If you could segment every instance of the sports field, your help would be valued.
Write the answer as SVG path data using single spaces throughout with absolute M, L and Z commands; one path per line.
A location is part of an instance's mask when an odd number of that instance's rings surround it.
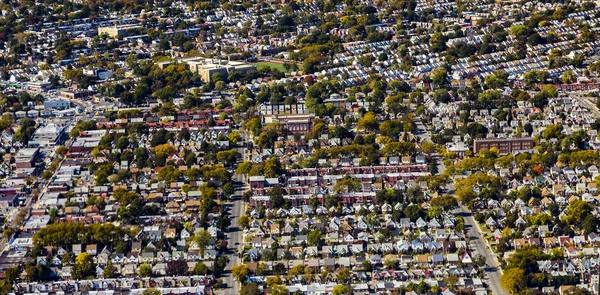
M 258 62 L 254 63 L 251 63 L 257 67 L 257 69 L 261 69 L 268 66 L 268 67 L 277 69 L 282 72 L 286 72 L 286 71 L 282 63 L 266 62 Z

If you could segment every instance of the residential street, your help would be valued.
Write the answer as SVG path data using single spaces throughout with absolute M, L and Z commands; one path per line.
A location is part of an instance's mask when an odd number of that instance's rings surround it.
M 600 111 L 596 105 L 592 102 L 591 102 L 589 98 L 583 95 L 587 92 L 573 92 L 572 95 L 575 98 L 580 102 L 582 106 L 590 110 L 596 117 L 600 117 Z
M 241 263 L 241 260 L 237 254 L 243 249 L 243 232 L 238 226 L 238 219 L 243 213 L 244 203 L 242 197 L 242 195 L 247 188 L 243 177 L 235 174 L 233 178 L 237 183 L 233 200 L 231 203 L 231 226 L 229 232 L 227 233 L 228 243 L 230 250 L 228 254 L 230 261 L 227 265 L 223 279 L 226 286 L 226 288 L 217 291 L 218 294 L 226 294 L 228 295 L 239 294 L 239 290 L 240 284 L 234 280 L 231 271 L 232 267 Z
M 483 255 L 486 259 L 486 261 L 489 266 L 485 270 L 487 277 L 487 282 L 489 283 L 489 287 L 494 295 L 509 295 L 500 285 L 500 278 L 502 271 L 497 260 L 496 256 L 487 245 L 483 238 L 483 234 L 477 225 L 471 213 L 463 204 L 455 211 L 455 215 L 464 217 L 465 227 L 468 231 L 468 235 L 470 238 L 470 247 L 475 250 L 472 256 Z

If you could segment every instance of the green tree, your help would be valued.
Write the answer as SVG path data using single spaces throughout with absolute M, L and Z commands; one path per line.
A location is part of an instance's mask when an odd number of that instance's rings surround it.
M 118 275 L 116 267 L 113 266 L 112 262 L 108 262 L 108 263 L 104 269 L 103 272 L 103 277 L 106 278 L 117 278 L 118 276 Z
M 196 242 L 200 250 L 200 253 L 203 257 L 205 249 L 208 247 L 211 237 L 210 233 L 204 230 L 200 230 L 196 235 Z
M 431 199 L 431 205 L 443 208 L 445 210 L 450 210 L 456 208 L 458 205 L 458 201 L 453 196 L 449 195 L 445 195 L 435 198 Z
M 177 181 L 181 173 L 180 170 L 171 165 L 167 165 L 169 166 L 162 167 L 158 172 L 158 178 L 159 180 L 164 182 L 167 184 Z
M 162 295 L 162 293 L 157 289 L 153 288 L 149 288 L 145 290 L 142 293 L 142 295 Z
M 249 273 L 249 269 L 247 265 L 245 264 L 241 264 L 232 267 L 232 274 L 236 280 L 242 283 L 244 283 Z
M 231 144 L 234 145 L 236 144 L 242 139 L 240 133 L 236 131 L 233 131 L 228 134 L 228 138 Z
M 350 287 L 346 285 L 335 285 L 332 291 L 333 295 L 348 295 L 352 294 L 352 291 Z
M 446 69 L 442 67 L 440 67 L 433 70 L 432 69 L 431 80 L 438 86 L 444 86 L 448 78 L 448 74 Z
M 505 271 L 502 275 L 500 279 L 501 287 L 513 294 L 517 294 L 526 288 L 526 283 L 527 283 L 524 271 L 518 268 L 512 268 Z
M 272 284 L 269 288 L 270 294 L 273 295 L 288 295 L 289 293 L 288 289 L 284 286 L 276 284 Z
M 245 229 L 249 228 L 249 224 L 250 220 L 248 216 L 244 215 L 243 215 L 238 218 L 238 226 L 239 226 Z
M 247 284 L 242 286 L 242 287 L 240 290 L 240 295 L 261 295 L 262 293 L 257 283 L 249 283 Z
M 277 177 L 281 176 L 285 172 L 280 162 L 278 157 L 274 156 L 271 157 L 265 161 L 264 170 L 264 176 L 267 177 Z
M 344 267 L 337 272 L 336 277 L 338 282 L 342 284 L 350 284 L 352 280 L 352 271 L 348 268 Z
M 592 206 L 588 203 L 582 200 L 575 200 L 569 204 L 566 210 L 566 215 L 565 220 L 568 224 L 573 225 L 580 226 L 588 215 L 590 215 L 592 210 Z
M 216 156 L 218 161 L 226 166 L 231 166 L 236 163 L 237 159 L 241 158 L 241 154 L 235 149 L 229 149 L 231 150 L 221 151 L 217 152 Z
M 324 242 L 323 237 L 324 239 L 323 233 L 319 230 L 315 229 L 308 233 L 307 238 L 308 244 L 311 246 L 318 246 L 318 247 L 322 246 L 323 242 Z
M 235 173 L 239 175 L 248 175 L 251 170 L 253 166 L 254 165 L 250 162 L 243 162 L 237 165 L 239 166 L 236 169 Z
M 355 179 L 350 177 L 346 177 L 336 182 L 334 186 L 334 190 L 337 192 L 354 192 L 359 191 L 362 187 L 362 186 L 361 182 L 357 179 Z
M 199 262 L 194 266 L 194 270 L 193 271 L 195 275 L 204 275 L 208 274 L 209 270 L 205 263 L 201 263 L 203 262 Z
M 541 134 L 544 139 L 547 139 L 558 138 L 562 133 L 563 128 L 562 125 L 556 124 L 552 125 L 548 125 Z
M 368 112 L 358 121 L 357 125 L 357 129 L 369 132 L 371 132 L 379 130 L 379 123 L 375 117 L 375 114 L 372 112 Z
M 147 264 L 143 264 L 138 267 L 138 275 L 141 277 L 148 277 L 152 276 L 152 269 L 151 265 Z
M 571 70 L 569 70 L 564 72 L 561 78 L 563 82 L 563 83 L 568 84 L 574 83 L 576 81 L 576 77 L 575 73 Z
M 74 266 L 72 272 L 73 279 L 77 279 L 78 280 L 87 278 L 95 275 L 95 266 L 90 255 L 86 252 L 82 252 L 76 257 Z

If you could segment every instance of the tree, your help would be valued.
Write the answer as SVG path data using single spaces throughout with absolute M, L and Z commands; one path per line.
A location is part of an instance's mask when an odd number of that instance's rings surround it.
M 375 117 L 375 114 L 372 112 L 368 112 L 358 121 L 357 125 L 357 129 L 359 130 L 363 130 L 369 132 L 375 131 L 379 129 L 379 123 Z
M 443 86 L 446 82 L 448 77 L 446 68 L 440 67 L 433 70 L 432 71 L 431 78 L 434 83 L 438 86 Z
M 241 158 L 241 154 L 235 149 L 229 149 L 231 150 L 221 151 L 217 152 L 216 156 L 218 161 L 226 166 L 231 166 L 236 163 L 237 159 Z
M 352 294 L 352 291 L 349 286 L 343 285 L 335 285 L 332 291 L 333 295 L 348 295 Z
M 257 283 L 250 283 L 245 285 L 240 289 L 240 295 L 261 295 L 262 293 Z
M 518 293 L 526 288 L 526 281 L 525 274 L 523 270 L 518 268 L 512 268 L 505 271 L 502 275 L 500 279 L 501 286 L 506 290 L 514 294 Z
M 208 274 L 209 270 L 207 265 L 201 262 L 199 262 L 194 266 L 194 270 L 193 271 L 195 275 L 204 275 Z
M 118 275 L 116 267 L 113 266 L 112 262 L 109 261 L 103 271 L 103 277 L 106 278 L 114 278 L 118 277 Z
M 586 289 L 579 287 L 575 287 L 565 292 L 566 295 L 591 295 L 594 294 L 590 291 Z
M 141 277 L 150 277 L 152 274 L 152 269 L 151 265 L 147 264 L 143 264 L 138 267 L 138 275 Z
M 267 177 L 276 177 L 280 176 L 285 172 L 280 162 L 278 157 L 274 156 L 271 157 L 265 161 L 264 170 L 264 176 Z
M 180 175 L 180 170 L 171 165 L 167 165 L 169 166 L 162 167 L 158 172 L 158 180 L 163 181 L 167 184 L 177 181 Z
M 270 294 L 273 295 L 288 295 L 289 293 L 288 289 L 284 286 L 276 284 L 272 284 L 269 288 Z
M 237 165 L 239 166 L 236 169 L 235 173 L 239 175 L 248 174 L 251 170 L 253 168 L 253 164 L 250 162 L 243 162 Z
M 541 134 L 544 139 L 547 139 L 558 138 L 562 133 L 563 128 L 562 125 L 556 124 L 552 125 L 548 125 Z
M 565 220 L 568 224 L 580 226 L 583 222 L 586 217 L 591 214 L 592 206 L 588 203 L 582 200 L 575 200 L 569 204 L 566 210 L 566 215 Z
M 182 259 L 178 259 L 180 260 L 174 260 L 170 261 L 167 265 L 166 270 L 167 275 L 172 276 L 183 276 L 187 275 L 188 271 L 188 266 L 186 261 Z
M 528 29 L 526 26 L 522 25 L 515 25 L 510 28 L 510 34 L 516 37 L 523 36 L 527 35 Z
M 86 252 L 82 252 L 77 256 L 75 260 L 75 264 L 73 268 L 72 273 L 73 278 L 78 280 L 88 278 L 86 277 L 95 276 L 95 266 L 90 255 Z
M 238 133 L 240 132 L 233 131 L 228 134 L 228 138 L 231 144 L 234 145 L 236 144 L 242 139 L 240 134 Z
M 249 223 L 250 221 L 248 216 L 244 215 L 243 215 L 238 218 L 238 226 L 239 226 L 245 229 L 249 228 Z
M 160 144 L 155 147 L 155 154 L 160 157 L 165 157 L 175 153 L 176 150 L 174 146 L 169 144 Z
M 204 252 L 206 248 L 209 244 L 211 237 L 210 233 L 204 230 L 200 230 L 196 235 L 196 242 L 200 250 L 200 253 L 203 257 Z
M 343 284 L 348 284 L 351 282 L 352 278 L 352 273 L 350 269 L 345 267 L 338 271 L 336 275 L 337 281 Z
M 15 134 L 15 138 L 20 141 L 24 144 L 27 144 L 30 138 L 31 138 L 35 131 L 36 122 L 33 119 L 29 118 L 24 118 L 19 121 L 19 127 L 16 132 Z
M 232 183 L 230 182 L 228 182 L 224 184 L 222 189 L 223 193 L 226 197 L 230 197 L 231 196 L 235 193 L 235 189 Z
M 269 271 L 269 268 L 266 263 L 260 261 L 256 267 L 255 274 L 261 276 L 267 275 Z M 275 258 L 273 257 L 264 257 L 270 255 L 264 255 L 262 254 L 272 253 L 274 252 L 269 249 L 264 249 L 261 253 L 261 255 L 265 261 L 268 258 Z M 272 255 L 270 256 L 275 256 L 273 255 Z
M 555 98 L 558 96 L 558 92 L 554 85 L 550 84 L 547 84 L 542 86 L 540 92 L 544 97 L 545 98 Z
M 428 141 L 424 141 L 420 143 L 420 147 L 423 152 L 429 155 L 435 152 L 435 146 L 432 142 Z
M 561 78 L 564 84 L 570 84 L 575 82 L 576 81 L 576 77 L 575 73 L 571 70 L 569 70 L 564 72 Z
M 362 185 L 358 179 L 354 179 L 349 177 L 346 177 L 336 182 L 334 186 L 334 190 L 337 192 L 354 192 L 359 191 L 362 187 Z
M 213 274 L 218 277 L 219 276 L 221 275 L 223 271 L 226 267 L 229 262 L 229 258 L 227 256 L 221 255 L 222 256 L 218 256 L 214 264 L 213 270 Z
M 245 264 L 241 264 L 232 267 L 232 274 L 236 280 L 240 282 L 240 283 L 244 283 L 249 273 L 249 269 L 247 265 Z
M 158 289 L 154 288 L 149 288 L 145 290 L 142 293 L 142 295 L 162 295 L 162 294 Z
M 445 195 L 443 196 L 431 199 L 431 205 L 443 208 L 444 210 L 448 210 L 456 208 L 458 205 L 458 201 L 453 196 L 449 195 Z
M 15 232 L 14 228 L 10 227 L 7 227 L 3 232 L 3 238 L 7 240 L 11 240 L 10 239 Z
M 316 246 L 320 247 L 323 243 L 323 233 L 319 230 L 315 229 L 308 233 L 307 238 L 308 244 L 311 246 Z

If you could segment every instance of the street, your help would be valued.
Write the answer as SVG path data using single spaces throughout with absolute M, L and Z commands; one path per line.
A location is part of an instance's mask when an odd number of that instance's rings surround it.
M 570 94 L 579 101 L 581 105 L 582 106 L 590 110 L 596 117 L 600 117 L 600 111 L 596 105 L 594 103 L 590 101 L 588 97 L 584 96 L 585 92 L 574 92 Z
M 487 281 L 490 289 L 494 295 L 508 295 L 506 291 L 500 286 L 500 277 L 502 273 L 502 270 L 499 264 L 496 256 L 487 245 L 483 238 L 483 234 L 474 219 L 472 213 L 462 204 L 455 212 L 455 216 L 460 216 L 464 218 L 465 229 L 468 230 L 467 235 L 470 239 L 470 248 L 475 250 L 472 256 L 472 258 L 478 255 L 483 255 L 486 259 L 487 264 L 491 267 L 485 268 L 485 272 L 488 276 Z
M 235 281 L 231 272 L 232 267 L 241 264 L 241 260 L 237 254 L 240 253 L 243 248 L 243 233 L 242 229 L 238 227 L 238 218 L 244 214 L 244 204 L 242 196 L 247 187 L 244 177 L 239 175 L 234 175 L 233 179 L 237 184 L 235 188 L 235 192 L 232 198 L 231 207 L 231 226 L 227 234 L 229 250 L 228 256 L 230 260 L 223 275 L 223 281 L 227 288 L 216 291 L 219 294 L 224 294 L 228 295 L 239 294 L 240 283 Z
M 421 119 L 415 119 L 414 122 L 417 130 L 416 133 L 419 138 L 420 142 L 432 142 L 430 135 L 426 128 Z M 440 157 L 437 153 L 437 152 L 432 154 L 432 156 L 436 161 L 437 166 L 438 170 L 438 175 L 443 174 L 446 168 L 441 157 Z

